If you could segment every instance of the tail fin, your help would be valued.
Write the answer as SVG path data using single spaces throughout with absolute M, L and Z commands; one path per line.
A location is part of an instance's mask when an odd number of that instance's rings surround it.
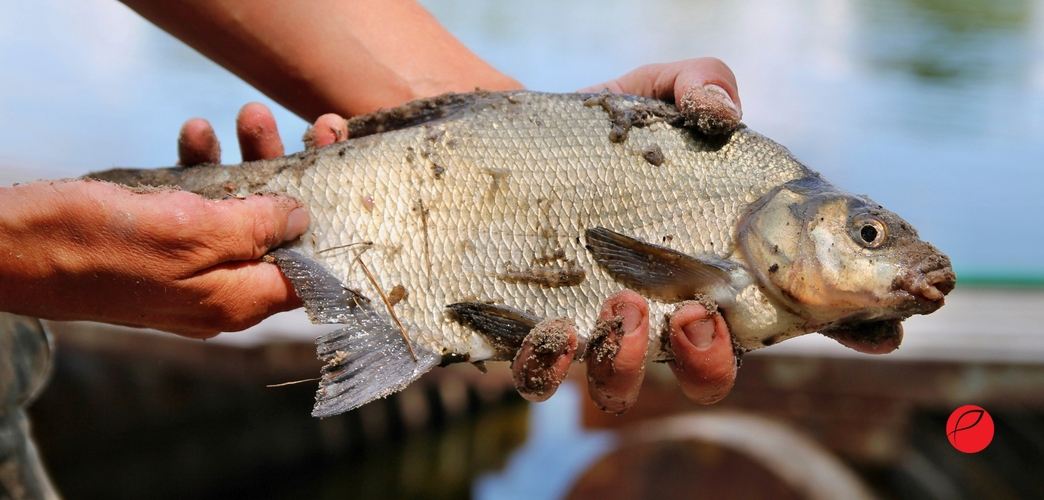
M 344 324 L 343 328 L 319 338 L 317 342 L 317 356 L 325 363 L 312 415 L 319 417 L 331 416 L 355 409 L 375 399 L 385 397 L 402 389 L 441 362 L 441 355 L 419 346 L 415 349 L 416 359 L 388 316 L 377 311 L 371 302 L 358 293 L 348 289 L 319 263 L 288 249 L 278 249 L 268 254 L 288 278 L 301 299 L 312 322 L 319 324 Z
M 438 364 L 442 357 L 426 349 L 416 349 L 416 362 L 396 328 L 386 316 L 377 313 L 368 306 L 360 308 L 345 327 L 322 337 L 317 342 L 317 352 L 320 359 L 325 362 L 312 416 L 321 417 L 331 416 L 355 409 L 375 399 L 382 398 L 401 390 Z

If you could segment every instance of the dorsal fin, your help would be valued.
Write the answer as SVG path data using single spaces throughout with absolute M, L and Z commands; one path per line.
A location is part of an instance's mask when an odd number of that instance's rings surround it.
M 390 131 L 403 129 L 448 118 L 464 110 L 487 106 L 496 102 L 508 100 L 513 93 L 507 92 L 496 92 L 479 91 L 471 93 L 448 93 L 433 97 L 415 100 L 394 108 L 379 110 L 373 113 L 353 117 L 347 120 L 348 135 L 351 139 Z

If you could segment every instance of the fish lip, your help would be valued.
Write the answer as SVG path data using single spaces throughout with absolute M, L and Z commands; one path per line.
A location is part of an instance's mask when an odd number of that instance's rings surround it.
M 955 288 L 956 282 L 956 275 L 950 266 L 933 270 L 925 274 L 928 285 L 934 288 L 944 296 L 951 292 Z
M 928 259 L 915 269 L 898 275 L 893 282 L 892 286 L 893 290 L 903 293 L 916 301 L 909 307 L 914 313 L 927 314 L 933 312 L 943 306 L 945 302 L 944 297 L 955 288 L 956 276 L 949 263 L 948 259 L 937 259 Z

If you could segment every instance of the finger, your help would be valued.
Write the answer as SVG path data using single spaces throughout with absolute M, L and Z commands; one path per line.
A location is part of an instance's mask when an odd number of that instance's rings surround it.
M 610 92 L 634 94 L 675 102 L 682 113 L 691 123 L 705 133 L 718 134 L 734 130 L 742 119 L 742 110 L 735 75 L 725 63 L 715 58 L 699 58 L 669 63 L 645 65 L 632 71 L 615 80 L 580 90 L 583 91 L 600 91 L 607 88 Z
M 272 195 L 256 195 L 241 199 L 228 199 L 215 203 L 210 214 L 205 218 L 201 218 L 200 224 L 205 224 L 204 233 L 209 236 L 203 243 L 217 250 L 215 263 L 240 260 L 255 260 L 267 253 L 269 249 L 297 238 L 306 231 L 310 220 L 308 212 L 299 202 L 290 198 Z
M 291 285 L 275 264 L 259 261 L 226 263 L 207 269 L 192 277 L 182 281 L 181 285 L 192 291 L 189 295 L 203 297 L 187 309 L 193 312 L 192 322 L 177 333 L 196 338 L 204 338 L 220 332 L 240 331 L 255 325 L 273 314 L 297 308 L 301 305 Z M 183 322 L 187 318 L 178 318 Z
M 588 346 L 586 359 L 589 396 L 602 411 L 617 414 L 623 413 L 635 403 L 644 377 L 645 357 L 648 345 L 648 334 L 649 326 L 647 300 L 631 290 L 624 290 L 612 296 L 604 303 Z
M 542 322 L 536 325 L 524 340 L 512 363 L 512 374 L 516 388 L 522 397 L 530 401 L 537 402 L 544 401 L 552 396 L 567 374 L 577 347 L 576 327 L 569 319 L 554 319 Z
M 241 109 L 236 120 L 238 140 L 244 161 L 251 161 L 274 158 L 284 155 L 284 150 L 273 115 L 265 105 L 254 102 L 244 105 Z
M 220 144 L 211 124 L 202 118 L 194 118 L 185 122 L 180 130 L 178 140 L 178 164 L 184 166 L 192 166 L 202 164 L 215 164 L 220 163 Z
M 705 306 L 695 301 L 687 301 L 679 305 L 669 318 L 670 342 L 675 358 L 670 365 L 681 384 L 683 392 L 691 399 L 702 404 L 712 404 L 724 398 L 734 385 L 736 373 L 736 364 L 731 337 L 724 320 L 720 314 L 708 312 Z
M 303 140 L 307 149 L 318 148 L 342 141 L 348 138 L 347 121 L 339 115 L 333 113 L 329 113 L 321 116 L 315 121 L 314 125 L 306 131 Z

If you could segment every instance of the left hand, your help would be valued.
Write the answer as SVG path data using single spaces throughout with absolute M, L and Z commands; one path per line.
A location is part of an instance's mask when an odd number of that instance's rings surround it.
M 586 88 L 582 92 L 604 91 L 642 95 L 678 103 L 680 109 L 693 117 L 697 126 L 708 133 L 726 133 L 738 125 L 741 115 L 734 74 L 723 62 L 712 57 L 643 66 L 617 79 Z M 730 334 L 722 316 L 708 313 L 700 304 L 691 303 L 679 308 L 670 317 L 671 341 L 676 360 L 670 364 L 687 397 L 703 404 L 713 404 L 727 395 L 735 381 L 736 363 Z M 642 296 L 630 290 L 623 290 L 605 300 L 599 318 L 607 320 L 620 315 L 623 320 L 616 356 L 599 364 L 590 360 L 587 365 L 590 395 L 596 404 L 606 412 L 622 413 L 635 403 L 643 379 L 649 328 L 648 304 Z M 566 375 L 576 346 L 575 331 L 570 331 L 569 349 L 551 358 L 533 353 L 533 346 L 525 345 L 513 364 L 514 378 L 523 396 L 535 400 L 547 399 Z M 244 106 L 237 117 L 237 134 L 245 162 L 282 156 L 284 149 L 271 113 L 263 104 L 251 103 Z M 217 163 L 220 159 L 220 149 L 212 128 L 203 119 L 191 119 L 183 125 L 179 139 L 180 164 Z M 304 138 L 309 147 L 322 147 L 348 138 L 345 120 L 334 113 L 319 116 Z M 540 394 L 529 393 L 519 382 L 536 370 L 551 379 Z

